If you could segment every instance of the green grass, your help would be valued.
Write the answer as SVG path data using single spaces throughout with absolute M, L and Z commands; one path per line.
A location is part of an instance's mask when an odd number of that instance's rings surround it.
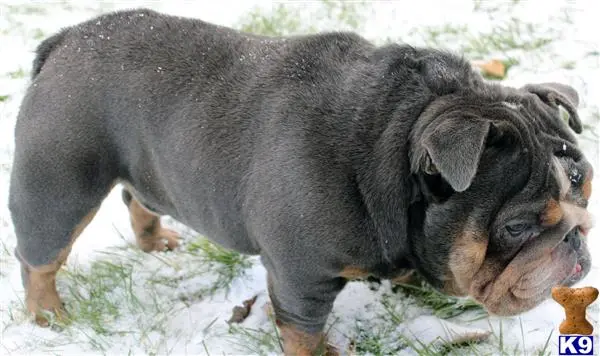
M 19 79 L 23 78 L 27 75 L 25 71 L 21 68 L 18 69 L 18 70 L 11 72 L 8 73 L 8 76 L 12 79 Z
M 39 41 L 43 40 L 46 36 L 42 29 L 37 28 L 33 30 L 33 34 L 32 35 L 34 39 Z
M 432 26 L 424 26 L 416 28 L 410 31 L 410 35 L 421 39 L 425 45 L 441 48 L 448 48 L 459 52 L 469 59 L 488 59 L 492 57 L 508 61 L 507 69 L 514 64 L 518 64 L 523 53 L 527 52 L 528 56 L 540 58 L 547 54 L 547 47 L 561 37 L 560 32 L 544 23 L 529 22 L 518 19 L 514 14 L 515 7 L 520 1 L 493 2 L 480 0 L 474 0 L 473 5 L 473 12 L 486 17 L 495 25 L 487 31 L 474 31 L 466 25 L 443 24 Z M 564 18 L 556 18 L 555 21 L 569 21 Z
M 353 342 L 352 347 L 358 354 L 387 355 L 400 353 L 407 346 L 403 344 L 395 345 L 391 345 L 384 338 L 389 331 L 384 329 L 383 331 L 379 330 L 375 331 L 370 330 L 358 329 L 357 339 Z
M 47 315 L 53 328 L 66 332 L 74 340 L 85 341 L 86 345 L 93 350 L 103 352 L 109 349 L 115 338 L 135 334 L 146 353 L 152 355 L 169 354 L 168 344 L 172 349 L 174 340 L 183 335 L 168 335 L 166 325 L 173 317 L 189 306 L 194 299 L 200 299 L 220 291 L 227 291 L 232 280 L 244 275 L 246 269 L 252 266 L 252 261 L 248 257 L 220 248 L 201 237 L 185 245 L 185 251 L 173 252 L 143 253 L 135 246 L 130 245 L 105 251 L 86 268 L 70 265 L 63 267 L 58 276 L 58 288 L 67 308 L 67 317 L 57 321 L 51 313 Z M 196 280 L 202 281 L 192 298 L 187 295 L 178 295 L 180 285 Z
M 452 49 L 456 50 L 471 59 L 483 59 L 492 56 L 500 56 L 513 63 L 518 63 L 518 59 L 514 56 L 524 51 L 532 52 L 540 51 L 557 39 L 557 34 L 540 35 L 536 34 L 537 26 L 531 23 L 525 23 L 518 19 L 513 18 L 484 33 L 475 33 L 465 26 L 458 26 L 446 24 L 438 27 L 427 27 L 415 29 L 410 35 L 419 35 L 426 45 L 441 48 L 447 48 L 448 44 L 455 44 Z
M 399 284 L 395 286 L 394 290 L 408 296 L 412 296 L 418 305 L 431 310 L 434 315 L 442 319 L 449 319 L 460 315 L 466 312 L 470 312 L 475 314 L 476 319 L 485 318 L 487 314 L 482 306 L 471 299 L 454 297 L 446 295 L 435 289 L 421 279 L 417 279 L 416 284 Z
M 330 30 L 359 30 L 365 19 L 364 14 L 367 7 L 367 2 L 363 1 L 345 1 L 321 0 L 312 4 L 311 13 L 311 19 L 310 23 L 304 23 L 301 21 L 302 15 L 306 15 L 307 9 L 296 6 L 293 2 L 278 3 L 274 3 L 269 13 L 265 13 L 261 8 L 256 7 L 240 19 L 238 27 L 241 31 L 269 36 L 278 36 L 314 33 L 320 30 L 317 24 L 329 23 Z
M 155 328 L 161 329 L 165 321 L 159 317 L 165 314 L 173 304 L 163 302 L 165 300 L 149 302 L 148 295 L 156 295 L 156 291 L 145 287 L 143 293 L 147 300 L 143 303 L 138 296 L 141 288 L 140 282 L 135 280 L 133 271 L 143 263 L 132 256 L 110 252 L 101 258 L 92 262 L 86 269 L 76 265 L 65 266 L 59 272 L 57 280 L 59 292 L 63 299 L 68 315 L 62 320 L 54 320 L 52 315 L 48 315 L 52 326 L 68 334 L 75 340 L 84 340 L 92 350 L 104 352 L 112 345 L 114 337 L 119 337 L 131 334 L 139 334 L 140 342 L 145 343 L 144 337 L 148 330 Z M 139 315 L 137 330 L 131 325 L 125 325 L 126 329 L 122 329 L 124 316 Z
M 347 335 L 351 340 L 351 347 L 357 354 L 388 355 L 397 354 L 409 346 L 398 332 L 397 327 L 405 321 L 405 313 L 408 307 L 407 301 L 399 301 L 394 294 L 383 294 L 378 302 L 379 304 L 375 317 L 365 320 L 355 320 L 353 335 Z
M 487 355 L 491 356 L 499 354 L 494 350 L 490 350 L 485 344 L 474 342 L 468 342 L 457 344 L 451 344 L 437 343 L 433 342 L 429 344 L 426 344 L 417 340 L 404 339 L 408 348 L 418 355 L 421 356 L 443 356 L 450 355 L 454 356 L 475 355 L 480 356 Z
M 249 257 L 228 249 L 219 246 L 200 236 L 198 239 L 189 243 L 186 248 L 187 252 L 194 254 L 199 255 L 208 262 L 211 263 L 221 264 L 223 270 L 218 273 L 224 274 L 230 281 L 239 275 L 242 270 L 250 267 Z
M 239 349 L 252 354 L 259 355 L 266 355 L 275 352 L 280 352 L 283 350 L 279 336 L 275 328 L 263 329 L 258 329 L 246 327 L 238 324 L 231 324 L 229 327 L 229 335 L 227 336 L 232 345 L 236 345 Z
M 10 260 L 11 263 L 13 258 L 11 252 L 5 242 L 0 240 L 0 277 L 4 277 L 6 275 L 3 266 L 8 265 Z
M 243 352 L 259 355 L 264 355 L 283 352 L 283 343 L 273 314 L 269 313 L 270 324 L 265 328 L 253 328 L 247 327 L 242 324 L 231 323 L 229 326 L 227 338 Z M 321 344 L 314 353 L 317 355 L 322 355 L 326 354 L 327 344 Z M 324 331 L 324 335 L 329 335 L 339 320 L 332 321 Z
M 6 5 L 7 12 L 10 13 L 18 14 L 37 15 L 44 15 L 48 12 L 47 11 L 44 7 L 34 5 L 24 4 L 21 4 L 17 5 Z
M 0 95 L 0 102 L 1 102 L 5 101 L 9 99 L 9 96 L 7 95 Z
M 552 330 L 549 334 L 543 347 L 539 348 L 536 353 L 537 356 L 544 356 L 549 355 L 551 350 L 549 350 L 551 337 L 552 337 L 554 330 Z
M 584 123 L 583 125 L 584 131 L 584 135 L 580 137 L 590 139 L 596 142 L 600 139 L 600 135 L 597 131 L 598 124 L 600 123 L 600 110 L 598 109 L 597 109 L 589 115 L 591 115 L 591 119 L 590 121 L 594 124 Z
M 570 70 L 575 69 L 577 63 L 575 61 L 569 60 L 567 61 L 563 61 L 563 63 L 561 65 L 562 68 Z
M 207 295 L 211 295 L 217 291 L 222 290 L 228 292 L 231 284 L 234 279 L 244 276 L 247 269 L 251 267 L 253 262 L 250 257 L 219 246 L 200 236 L 186 245 L 184 253 L 188 255 L 198 266 L 199 267 L 183 278 L 190 278 L 209 273 L 214 277 L 210 284 L 197 290 L 195 294 L 191 296 L 183 296 L 181 299 L 187 302 Z
M 279 353 L 283 352 L 283 345 L 275 320 L 273 313 L 269 314 L 270 324 L 264 329 L 258 329 L 246 327 L 241 324 L 233 323 L 229 325 L 228 333 L 227 337 L 231 340 L 231 343 L 235 345 L 245 352 L 249 352 L 258 355 L 266 355 L 275 352 Z
M 350 347 L 358 354 L 369 354 L 378 356 L 381 355 L 391 355 L 401 353 L 408 345 L 402 337 L 396 333 L 396 328 L 395 324 L 383 323 L 379 325 L 371 325 L 365 326 L 357 322 L 355 334 Z
M 279 3 L 274 6 L 271 16 L 265 16 L 261 10 L 257 8 L 248 13 L 241 21 L 239 29 L 246 32 L 270 36 L 278 36 L 299 32 L 302 27 L 297 15 L 289 10 L 285 4 Z
M 335 22 L 339 24 L 344 28 L 359 30 L 366 19 L 365 14 L 368 9 L 366 1 L 349 1 L 345 2 L 332 0 L 321 0 L 326 9 L 326 13 L 325 18 L 334 19 Z
M 89 327 L 97 334 L 104 335 L 113 334 L 108 327 L 120 316 L 125 305 L 138 312 L 143 308 L 133 292 L 132 272 L 133 268 L 132 264 L 123 261 L 113 262 L 105 260 L 93 261 L 88 271 L 77 268 L 64 269 L 59 278 L 63 276 L 68 281 L 66 294 L 64 293 L 70 318 L 69 323 L 79 323 Z
M 488 342 L 468 342 L 460 344 L 449 343 L 441 339 L 437 339 L 429 343 L 404 335 L 398 326 L 407 320 L 406 313 L 409 308 L 414 307 L 414 304 L 423 305 L 423 300 L 437 299 L 437 297 L 420 298 L 414 294 L 414 289 L 410 289 L 410 295 L 414 298 L 404 298 L 396 294 L 383 294 L 379 301 L 381 312 L 371 319 L 357 321 L 353 335 L 347 335 L 351 340 L 351 347 L 358 354 L 383 355 L 390 355 L 401 354 L 409 350 L 419 355 L 461 355 L 470 354 L 483 355 L 486 348 L 491 348 Z M 426 287 L 425 291 L 419 290 L 420 293 L 431 293 L 430 287 Z

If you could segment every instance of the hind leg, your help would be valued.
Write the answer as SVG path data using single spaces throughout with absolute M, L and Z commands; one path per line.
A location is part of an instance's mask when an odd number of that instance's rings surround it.
M 131 224 L 135 234 L 137 244 L 143 252 L 174 250 L 179 244 L 179 234 L 171 230 L 162 227 L 159 216 L 146 209 L 128 190 L 123 189 L 122 195 L 123 201 L 129 209 Z
M 107 177 L 95 176 L 91 178 L 86 174 L 79 174 L 65 166 L 56 165 L 42 169 L 30 160 L 17 157 L 14 164 L 11 180 L 9 204 L 17 238 L 17 247 L 15 253 L 21 264 L 22 281 L 25 291 L 26 307 L 34 316 L 37 323 L 42 326 L 48 326 L 48 321 L 44 315 L 44 311 L 54 312 L 58 319 L 63 317 L 65 312 L 56 288 L 56 274 L 66 260 L 76 239 L 93 218 L 102 201 L 111 189 L 111 181 Z
M 64 248 L 60 250 L 56 258 L 52 262 L 42 265 L 33 265 L 27 262 L 30 258 L 23 257 L 23 254 L 17 249 L 16 254 L 21 263 L 21 268 L 22 278 L 26 294 L 26 307 L 34 316 L 37 324 L 44 326 L 48 326 L 48 321 L 42 311 L 48 311 L 54 313 L 58 320 L 62 319 L 65 313 L 64 309 L 56 288 L 56 276 L 58 271 L 67 259 L 75 240 L 95 215 L 98 209 L 94 208 L 82 220 L 73 230 L 70 236 L 70 240 Z M 43 254 L 43 249 L 39 251 Z

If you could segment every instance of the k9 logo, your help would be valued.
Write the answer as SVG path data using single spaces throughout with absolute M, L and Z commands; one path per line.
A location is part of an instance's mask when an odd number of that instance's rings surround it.
M 559 335 L 559 355 L 594 355 L 594 349 L 593 336 L 567 335 Z

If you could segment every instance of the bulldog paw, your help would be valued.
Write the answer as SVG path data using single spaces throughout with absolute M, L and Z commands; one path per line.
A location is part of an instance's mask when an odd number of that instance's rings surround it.
M 55 324 L 62 324 L 66 322 L 68 318 L 68 315 L 64 305 L 55 291 L 50 290 L 46 290 L 45 293 L 36 293 L 36 291 L 32 291 L 27 297 L 27 308 L 37 325 L 41 327 L 48 327 Z
M 36 324 L 41 327 L 48 327 L 53 326 L 57 324 L 65 324 L 68 319 L 68 315 L 66 309 L 62 306 L 58 308 L 46 309 L 40 309 L 31 312 L 32 315 Z
M 326 356 L 339 356 L 340 354 L 339 349 L 327 341 L 327 335 L 321 332 L 311 334 L 300 330 L 293 326 L 277 322 L 277 323 L 283 343 L 284 355 L 305 356 L 319 355 Z
M 177 248 L 179 244 L 180 235 L 174 231 L 168 229 L 162 228 L 157 229 L 153 234 L 149 236 L 139 235 L 136 238 L 137 244 L 140 249 L 145 252 L 150 252 L 155 251 L 160 252 L 173 250 Z
M 157 233 L 155 242 L 151 251 L 171 251 L 177 248 L 179 244 L 180 235 L 174 231 L 169 229 L 161 228 Z

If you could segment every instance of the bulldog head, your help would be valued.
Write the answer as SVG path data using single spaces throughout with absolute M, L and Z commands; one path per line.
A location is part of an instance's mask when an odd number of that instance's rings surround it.
M 578 100 L 577 92 L 570 87 L 554 83 L 527 86 L 518 90 L 497 86 L 486 86 L 485 90 L 467 90 L 442 97 L 433 102 L 422 115 L 413 131 L 411 146 L 411 167 L 426 205 L 420 220 L 410 222 L 420 226 L 418 234 L 412 236 L 411 246 L 418 270 L 431 283 L 449 294 L 461 296 L 469 295 L 485 306 L 491 314 L 512 315 L 531 309 L 550 296 L 551 288 L 557 285 L 573 285 L 590 271 L 590 255 L 586 243 L 586 236 L 591 226 L 590 216 L 586 209 L 591 192 L 592 168 L 578 147 L 572 131 L 581 134 L 582 126 L 576 111 Z M 561 117 L 559 106 L 564 108 L 569 115 L 568 125 Z

